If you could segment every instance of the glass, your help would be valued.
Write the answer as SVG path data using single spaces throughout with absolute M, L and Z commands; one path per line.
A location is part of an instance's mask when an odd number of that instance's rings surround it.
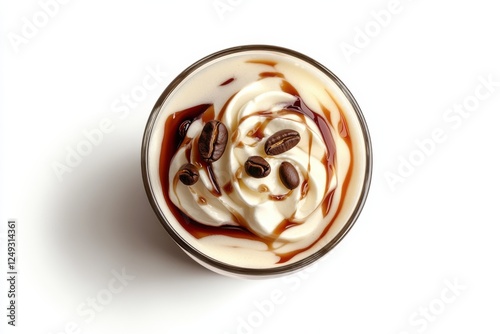
M 152 207 L 163 226 L 176 243 L 191 257 L 202 265 L 220 274 L 248 278 L 258 278 L 273 277 L 291 273 L 299 270 L 313 263 L 333 249 L 349 231 L 357 219 L 363 207 L 368 194 L 372 171 L 372 149 L 368 129 L 364 118 L 359 106 L 351 93 L 338 77 L 324 66 L 313 59 L 296 51 L 277 46 L 263 45 L 246 45 L 230 48 L 216 52 L 194 63 L 177 76 L 166 88 L 156 103 L 147 122 L 143 138 L 141 160 L 143 181 L 147 195 Z M 157 133 L 163 131 L 165 118 L 164 111 L 168 105 L 174 101 L 180 87 L 200 71 L 232 57 L 249 52 L 257 57 L 269 55 L 280 56 L 293 61 L 299 66 L 311 66 L 321 73 L 321 80 L 330 80 L 339 90 L 340 99 L 345 99 L 354 112 L 350 122 L 356 122 L 355 127 L 359 129 L 358 134 L 359 146 L 353 154 L 354 158 L 362 162 L 362 166 L 358 167 L 357 171 L 359 175 L 359 189 L 353 194 L 349 192 L 356 199 L 350 199 L 352 203 L 343 222 L 334 221 L 337 231 L 329 240 L 325 240 L 321 237 L 322 246 L 311 254 L 294 262 L 273 267 L 265 267 L 261 268 L 240 266 L 227 263 L 204 253 L 183 237 L 178 225 L 171 223 L 175 218 L 164 203 L 165 199 L 162 192 L 158 190 L 159 180 L 157 163 L 155 155 L 159 155 L 158 150 L 160 146 L 158 138 L 163 137 Z M 340 210 L 344 210 L 341 205 Z

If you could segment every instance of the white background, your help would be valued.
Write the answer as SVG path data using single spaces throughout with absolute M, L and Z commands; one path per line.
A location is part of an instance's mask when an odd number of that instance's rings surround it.
M 2 1 L 0 12 L 1 242 L 0 333 L 382 333 L 386 334 L 443 333 L 496 333 L 500 332 L 499 215 L 499 166 L 500 55 L 498 10 L 490 0 L 459 1 L 401 0 L 395 5 L 390 1 L 263 1 L 224 0 L 172 1 L 69 1 Z M 354 228 L 333 252 L 307 271 L 289 277 L 259 281 L 238 280 L 217 275 L 194 263 L 176 246 L 158 222 L 146 198 L 140 172 L 140 147 L 144 127 L 151 109 L 163 89 L 183 69 L 205 55 L 229 46 L 260 43 L 288 47 L 313 57 L 336 73 L 355 95 L 369 124 L 374 150 L 374 169 L 371 191 L 364 210 Z M 17 219 L 18 256 L 17 327 L 7 326 L 6 227 L 8 218 Z M 104 119 L 112 128 L 72 169 L 58 176 L 53 166 L 66 163 L 68 152 L 86 140 L 85 133 L 99 127 Z M 124 96 L 138 90 L 150 70 L 160 71 L 159 84 L 118 113 Z M 128 284 L 112 295 L 108 286 L 117 271 L 129 276 Z M 106 302 L 93 317 L 79 311 L 91 309 L 89 302 L 97 297 Z M 441 132 L 441 142 L 430 145 L 428 140 L 434 131 Z M 427 154 L 419 153 L 418 141 L 427 143 Z M 452 108 L 469 108 L 460 119 Z M 402 161 L 411 159 L 419 166 L 401 167 Z M 392 188 L 386 175 L 399 176 Z

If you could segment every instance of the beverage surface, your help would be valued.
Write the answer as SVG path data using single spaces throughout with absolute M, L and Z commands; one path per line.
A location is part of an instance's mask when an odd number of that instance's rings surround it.
M 157 153 L 150 162 L 157 166 L 158 179 L 156 192 L 163 194 L 165 207 L 171 216 L 169 222 L 183 239 L 208 256 L 231 265 L 253 268 L 264 268 L 288 264 L 312 254 L 330 241 L 343 228 L 359 197 L 366 164 L 362 132 L 354 111 L 339 87 L 319 70 L 299 59 L 281 54 L 259 54 L 249 52 L 225 57 L 208 64 L 192 73 L 174 90 L 162 107 L 154 148 Z

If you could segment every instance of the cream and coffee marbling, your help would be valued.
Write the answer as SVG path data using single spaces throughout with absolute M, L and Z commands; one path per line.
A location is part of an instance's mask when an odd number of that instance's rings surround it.
M 236 266 L 260 268 L 286 264 L 305 257 L 328 242 L 325 238 L 339 213 L 353 169 L 353 157 L 349 121 L 344 109 L 353 107 L 339 101 L 338 90 L 331 88 L 308 69 L 283 56 L 256 57 L 249 54 L 227 59 L 201 70 L 175 93 L 185 97 L 173 100 L 169 108 L 171 112 L 166 119 L 159 168 L 161 183 L 167 204 L 177 218 L 179 234 L 209 256 Z M 227 141 L 222 155 L 214 161 L 206 161 L 200 153 L 200 136 L 206 123 L 214 120 L 221 122 L 227 130 Z M 300 133 L 300 140 L 289 149 L 277 154 L 266 153 L 266 142 L 275 134 L 285 130 Z M 254 177 L 244 170 L 249 157 L 261 157 L 269 164 L 270 170 L 264 177 Z M 280 167 L 294 168 L 298 177 L 298 185 L 290 186 L 280 178 Z M 187 164 L 197 172 L 196 181 L 191 184 L 179 182 L 179 171 L 185 171 Z M 357 177 L 355 181 L 360 186 L 361 179 Z

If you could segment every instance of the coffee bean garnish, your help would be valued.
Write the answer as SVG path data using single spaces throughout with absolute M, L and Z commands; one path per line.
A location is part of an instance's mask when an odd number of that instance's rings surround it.
M 297 188 L 300 182 L 299 175 L 297 171 L 294 166 L 290 163 L 285 161 L 281 163 L 279 170 L 279 174 L 281 181 L 285 187 L 291 190 Z
M 267 140 L 264 149 L 267 155 L 277 155 L 285 152 L 291 149 L 299 143 L 300 139 L 300 135 L 297 131 L 289 129 L 284 129 L 286 130 L 281 130 L 270 136 Z
M 191 120 L 184 120 L 180 125 L 178 130 L 179 134 L 182 138 L 184 138 L 192 122 Z
M 223 154 L 225 150 L 228 138 L 228 134 L 226 126 L 222 123 L 216 120 L 213 120 L 206 123 L 200 135 L 198 144 L 198 148 L 201 156 L 204 161 L 209 162 L 214 162 L 218 160 Z
M 184 184 L 189 186 L 194 184 L 198 181 L 199 177 L 198 169 L 193 164 L 189 163 L 182 165 L 178 172 L 178 176 L 180 181 Z
M 262 178 L 268 176 L 271 170 L 271 168 L 268 162 L 263 158 L 259 156 L 252 156 L 247 159 L 247 160 L 244 165 L 246 173 L 251 176 L 255 178 Z

